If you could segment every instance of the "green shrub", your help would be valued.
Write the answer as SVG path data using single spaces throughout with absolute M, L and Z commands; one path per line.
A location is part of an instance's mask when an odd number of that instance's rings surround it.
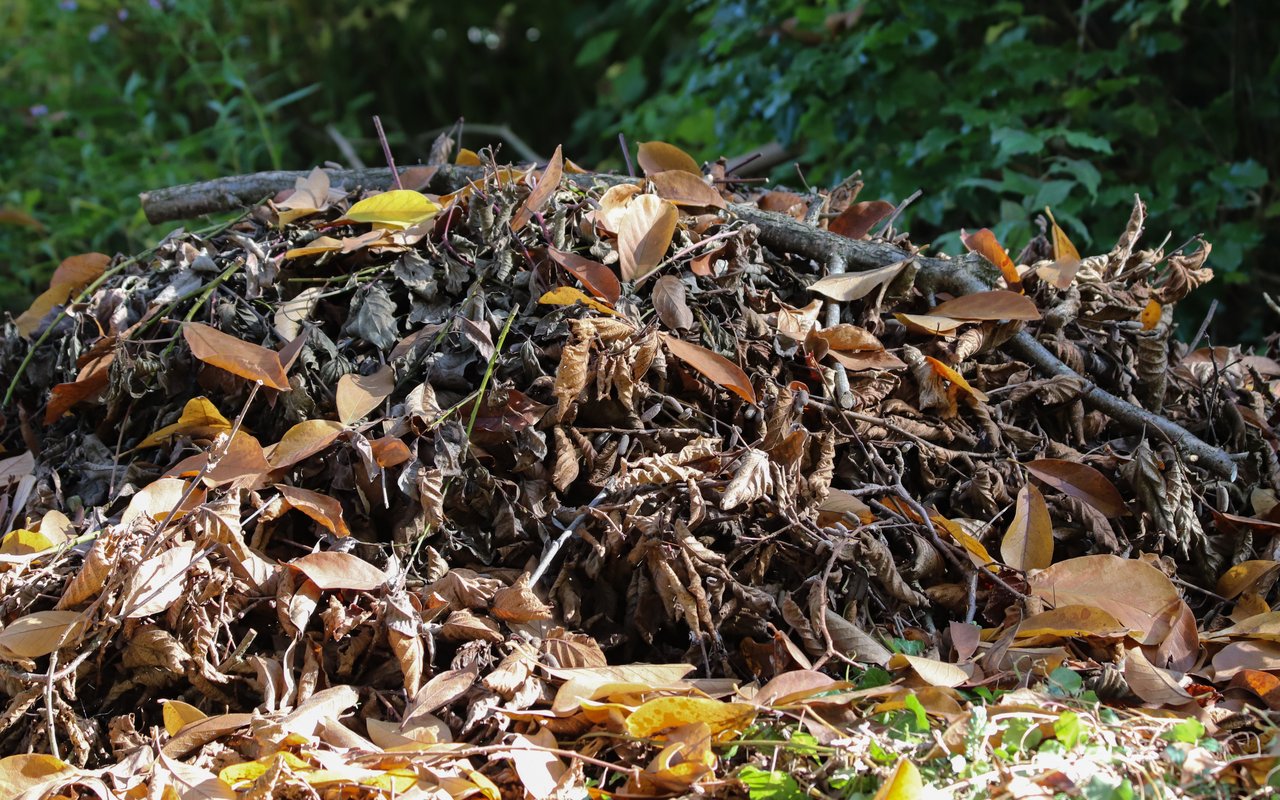
M 1031 237 L 1034 217 L 1048 204 L 1081 249 L 1108 247 L 1125 224 L 1135 191 L 1148 202 L 1155 241 L 1167 230 L 1181 239 L 1201 231 L 1215 243 L 1211 262 L 1228 284 L 1269 278 L 1263 242 L 1274 255 L 1280 209 L 1273 178 L 1280 169 L 1280 151 L 1269 136 L 1280 117 L 1280 33 L 1273 0 L 1089 0 L 1079 3 L 997 0 L 810 2 L 799 0 L 701 0 L 669 32 L 687 31 L 695 46 L 670 48 L 665 61 L 638 62 L 622 38 L 600 54 L 603 96 L 587 127 L 624 132 L 633 139 L 664 138 L 703 156 L 742 154 L 775 139 L 791 147 L 811 184 L 828 184 L 860 168 L 870 196 L 900 200 L 923 189 L 904 219 L 916 238 L 956 252 L 958 228 L 989 225 L 1015 253 Z M 632 0 L 624 5 L 630 15 L 663 21 L 660 2 Z M 800 182 L 790 163 L 774 174 L 794 186 Z M 662 81 L 637 103 L 636 85 Z M 594 41 L 610 43 L 605 26 Z

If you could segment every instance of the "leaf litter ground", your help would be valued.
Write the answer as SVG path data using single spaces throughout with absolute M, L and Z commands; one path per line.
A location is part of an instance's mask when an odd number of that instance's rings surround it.
M 1230 346 L 1189 347 L 1171 336 L 1174 305 L 1211 277 L 1208 242 L 1146 247 L 1142 203 L 1110 252 L 1082 258 L 1049 214 L 1040 237 L 1013 259 L 986 229 L 963 236 L 972 256 L 931 259 L 894 226 L 898 207 L 859 200 L 856 180 L 825 194 L 750 191 L 667 144 L 641 145 L 642 179 L 584 174 L 558 153 L 539 169 L 434 164 L 341 185 L 328 173 L 250 176 L 143 196 L 149 214 L 179 218 L 274 194 L 231 223 L 174 234 L 133 258 L 69 258 L 30 311 L 5 325 L 0 570 L 0 786 L 4 797 L 207 798 L 821 796 L 825 797 L 1235 795 L 1271 791 L 1278 761 L 1272 711 L 1280 706 L 1280 616 L 1277 612 L 1277 361 Z

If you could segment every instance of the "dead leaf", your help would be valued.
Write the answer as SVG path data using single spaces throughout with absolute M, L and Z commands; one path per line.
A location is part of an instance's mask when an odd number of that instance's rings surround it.
M 659 173 L 672 170 L 679 170 L 695 175 L 701 176 L 702 172 L 697 162 L 689 155 L 678 147 L 660 141 L 640 142 L 638 149 L 637 161 L 646 176 L 652 176 Z
M 286 485 L 277 484 L 275 488 L 279 491 L 285 504 L 302 512 L 337 537 L 349 537 L 351 533 L 344 520 L 341 503 L 335 498 L 316 492 Z
M 735 364 L 717 353 L 663 333 L 660 338 L 672 354 L 718 385 L 733 392 L 752 405 L 756 403 L 755 391 L 747 375 Z
M 559 187 L 563 172 L 563 158 L 561 145 L 557 145 L 555 151 L 540 175 L 535 186 L 513 217 L 511 223 L 512 230 L 519 231 L 541 210 Z
M 964 295 L 943 303 L 930 311 L 930 315 L 962 320 L 1039 320 L 1041 316 L 1033 301 L 1028 296 L 1005 290 L 998 290 Z
M 31 659 L 43 657 L 62 647 L 75 643 L 83 633 L 88 621 L 82 612 L 61 610 L 36 611 L 18 618 L 0 630 L 0 655 L 7 653 L 17 657 Z
M 1010 290 L 1017 292 L 1022 291 L 1021 280 L 1016 267 L 1004 249 L 990 230 L 983 228 L 971 234 L 966 234 L 962 229 L 961 239 L 966 248 L 971 252 L 978 254 L 994 265 L 999 268 Z
M 1150 636 L 1162 611 L 1170 602 L 1180 599 L 1177 589 L 1164 573 L 1144 561 L 1102 554 L 1078 557 L 1057 563 L 1029 576 L 1028 583 L 1032 593 L 1052 606 L 1081 605 L 1096 607 L 1109 613 L 1123 624 L 1141 635 L 1143 644 L 1158 644 Z
M 1041 494 L 1034 486 L 1027 484 L 1019 491 L 1015 504 L 1015 516 L 1001 543 L 1001 553 L 1006 565 L 1022 571 L 1045 568 L 1052 564 L 1053 544 L 1052 522 L 1048 508 Z
M 658 196 L 678 206 L 698 208 L 727 208 L 727 204 L 718 191 L 705 181 L 700 173 L 692 173 L 679 169 L 675 169 L 648 175 Z
M 863 239 L 872 227 L 893 213 L 895 206 L 882 200 L 855 202 L 828 223 L 828 230 L 851 239 Z
M 35 299 L 29 308 L 13 320 L 21 336 L 29 336 L 36 330 L 42 320 L 57 306 L 67 303 L 73 296 L 102 275 L 110 262 L 110 257 L 101 253 L 88 253 L 67 258 L 62 261 L 51 277 L 49 288 Z
M 686 302 L 686 286 L 677 276 L 666 275 L 659 278 L 653 286 L 651 297 L 654 308 L 659 318 L 668 329 L 676 330 L 693 328 L 694 317 Z
M 810 291 L 819 293 L 834 300 L 845 302 L 860 299 L 896 278 L 906 267 L 909 261 L 905 260 L 872 270 L 844 273 L 825 277 L 809 285 Z
M 1022 465 L 1033 475 L 1054 488 L 1076 498 L 1089 505 L 1108 517 L 1118 517 L 1129 513 L 1123 499 L 1113 483 L 1097 470 L 1083 463 L 1056 459 L 1039 459 Z
M 597 262 L 571 252 L 563 252 L 549 247 L 547 253 L 552 260 L 573 275 L 597 298 L 614 305 L 621 294 L 621 285 L 613 270 Z
M 387 586 L 388 578 L 385 573 L 362 559 L 349 553 L 334 551 L 327 551 L 308 554 L 287 563 L 302 573 L 322 590 L 344 589 L 371 592 Z
M 622 279 L 631 282 L 639 281 L 653 271 L 663 260 L 674 235 L 679 212 L 674 205 L 654 195 L 643 194 L 635 197 L 628 206 L 619 223 L 618 237 L 619 265 Z
M 384 365 L 372 374 L 363 376 L 349 373 L 339 378 L 335 398 L 339 421 L 345 425 L 354 423 L 379 406 L 393 391 L 395 384 L 394 372 L 391 366 Z
M 199 360 L 252 381 L 261 381 L 265 386 L 282 391 L 287 391 L 291 388 L 278 355 L 275 351 L 242 340 L 200 323 L 186 323 L 183 327 L 183 333 L 193 355 Z

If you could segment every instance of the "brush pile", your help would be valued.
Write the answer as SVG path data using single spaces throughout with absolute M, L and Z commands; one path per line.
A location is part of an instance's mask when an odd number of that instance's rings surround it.
M 1117 709 L 1161 708 L 1171 722 L 1192 716 L 1210 730 L 1260 725 L 1257 709 L 1280 707 L 1276 615 L 1279 364 L 1265 353 L 1180 344 L 1171 335 L 1174 306 L 1212 276 L 1203 240 L 1167 252 L 1145 239 L 1142 202 L 1109 252 L 1082 258 L 1050 215 L 1040 236 L 1012 260 L 987 229 L 964 236 L 970 256 L 927 258 L 895 224 L 900 207 L 859 200 L 856 181 L 829 193 L 751 192 L 672 147 L 650 142 L 639 150 L 644 179 L 585 174 L 557 154 L 542 168 L 425 166 L 378 178 L 271 174 L 148 196 L 149 213 L 183 216 L 271 196 L 235 220 L 204 231 L 177 231 L 146 254 L 68 258 L 32 310 L 5 325 L 0 360 L 6 395 L 0 432 L 0 754 L 0 785 L 31 797 L 559 797 L 736 793 L 777 752 L 725 745 L 799 730 L 831 757 L 827 767 L 789 753 L 792 779 L 822 791 L 905 780 L 931 746 L 961 753 L 974 735 L 974 689 L 1007 689 L 1011 708 L 1051 702 L 1027 689 L 1075 675 Z M 917 746 L 877 735 L 904 709 L 942 725 L 936 741 Z M 1266 732 L 1234 745 L 1255 756 L 1269 751 Z M 1090 780 L 1056 770 L 1051 792 Z M 1227 778 L 1254 789 L 1267 768 Z

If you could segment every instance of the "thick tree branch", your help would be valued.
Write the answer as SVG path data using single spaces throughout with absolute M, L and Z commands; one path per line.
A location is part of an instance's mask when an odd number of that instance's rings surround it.
M 1136 431 L 1152 429 L 1160 432 L 1197 464 L 1230 481 L 1235 479 L 1237 467 L 1229 454 L 1201 440 L 1171 420 L 1112 395 L 1070 368 L 1024 330 L 1006 344 L 1015 354 L 1036 366 L 1044 374 L 1083 381 L 1085 402 Z M 873 269 L 897 262 L 912 254 L 890 244 L 855 240 L 809 227 L 789 217 L 742 204 L 729 207 L 732 214 L 759 227 L 761 243 L 775 251 L 792 253 L 827 264 L 841 260 L 850 269 Z M 231 177 L 146 192 L 139 196 L 148 220 L 157 223 L 246 207 L 295 185 L 295 180 L 308 173 L 278 171 Z M 990 274 L 990 267 L 977 256 L 954 260 L 916 256 L 917 281 L 960 295 L 990 289 L 979 275 Z M 327 170 L 333 183 L 348 187 L 387 188 L 392 182 L 389 168 L 356 170 Z M 453 191 L 484 175 L 484 168 L 441 165 L 428 183 L 431 191 L 442 193 Z M 581 186 L 610 185 L 635 180 L 624 176 L 604 174 L 577 174 L 564 176 Z

